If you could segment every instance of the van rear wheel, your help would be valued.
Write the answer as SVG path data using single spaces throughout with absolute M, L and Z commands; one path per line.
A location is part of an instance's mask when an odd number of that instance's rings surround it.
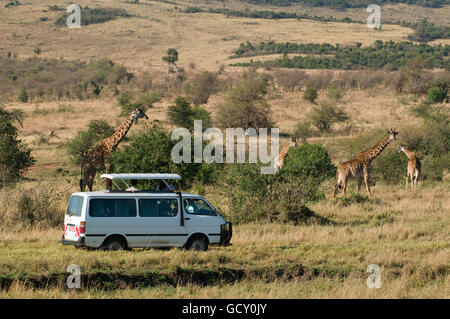
M 103 245 L 103 249 L 110 251 L 114 251 L 127 249 L 126 248 L 126 244 L 124 240 L 122 238 L 118 237 L 112 237 L 108 239 L 107 239 Z
M 186 246 L 187 250 L 196 251 L 206 251 L 208 248 L 208 240 L 203 236 L 195 236 L 190 239 L 189 240 Z

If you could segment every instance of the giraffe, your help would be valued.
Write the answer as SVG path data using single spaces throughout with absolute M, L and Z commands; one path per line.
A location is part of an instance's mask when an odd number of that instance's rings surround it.
M 337 181 L 334 187 L 334 196 L 335 198 L 338 188 L 341 188 L 345 196 L 348 180 L 350 177 L 357 177 L 357 192 L 359 192 L 363 177 L 364 179 L 366 190 L 370 198 L 369 174 L 372 161 L 384 150 L 391 141 L 396 139 L 397 132 L 393 129 L 390 129 L 387 136 L 376 145 L 369 149 L 360 153 L 354 159 L 339 164 L 337 171 Z
M 274 165 L 275 171 L 279 171 L 282 168 L 284 160 L 286 157 L 289 150 L 289 148 L 297 146 L 296 145 L 296 140 L 291 138 L 289 141 L 289 143 L 282 148 L 280 152 L 276 157 L 274 163 Z
M 136 108 L 127 119 L 126 121 L 119 126 L 111 136 L 102 140 L 100 144 L 88 153 L 85 157 L 81 165 L 81 171 L 80 188 L 83 192 L 87 184 L 91 192 L 92 190 L 92 186 L 97 170 L 104 168 L 106 169 L 106 173 L 110 173 L 112 170 L 111 156 L 123 138 L 127 133 L 132 125 L 137 119 L 142 118 L 148 119 L 147 115 L 140 109 Z M 111 190 L 112 186 L 111 180 L 107 178 L 106 185 L 108 190 Z
M 405 148 L 402 144 L 398 149 L 398 153 L 402 152 L 406 153 L 405 154 L 408 158 L 409 159 L 407 169 L 407 173 L 405 186 L 407 187 L 408 183 L 408 180 L 411 179 L 411 186 L 416 186 L 417 184 L 421 169 L 421 164 L 419 160 L 416 157 L 414 152 Z

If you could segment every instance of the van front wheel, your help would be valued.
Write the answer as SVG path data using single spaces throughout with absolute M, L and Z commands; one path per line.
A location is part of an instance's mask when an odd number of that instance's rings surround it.
M 103 245 L 103 249 L 110 251 L 114 251 L 127 249 L 126 248 L 126 244 L 124 240 L 122 238 L 118 237 L 112 237 L 108 239 L 107 239 Z
M 208 248 L 208 240 L 203 236 L 195 236 L 191 238 L 190 238 L 187 244 L 186 243 L 186 248 L 187 250 L 196 251 L 206 251 Z

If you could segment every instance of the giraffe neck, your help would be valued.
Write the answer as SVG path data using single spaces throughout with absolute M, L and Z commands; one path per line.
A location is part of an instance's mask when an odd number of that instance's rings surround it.
M 415 156 L 414 152 L 410 151 L 411 150 L 405 149 L 403 146 L 402 150 L 408 158 L 410 160 L 415 158 Z
M 115 133 L 111 136 L 102 141 L 103 146 L 104 145 L 108 152 L 112 152 L 115 149 L 132 126 L 134 120 L 132 115 L 130 115 L 130 117 L 116 129 Z
M 377 157 L 386 147 L 389 144 L 391 140 L 390 135 L 389 135 L 386 137 L 376 145 L 373 147 L 361 153 L 360 156 L 362 155 L 362 156 L 370 161 L 371 161 Z

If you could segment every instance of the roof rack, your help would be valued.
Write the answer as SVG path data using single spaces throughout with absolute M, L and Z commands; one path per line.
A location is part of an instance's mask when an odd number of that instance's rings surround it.
M 160 187 L 159 184 L 155 191 L 158 192 L 167 191 L 171 192 L 174 190 L 174 186 L 166 182 L 166 180 L 180 180 L 181 176 L 177 174 L 172 174 L 150 173 L 126 173 L 122 174 L 103 174 L 99 177 L 109 179 L 122 191 L 126 191 L 121 189 L 121 187 L 114 181 L 120 181 L 126 185 L 127 189 L 131 187 L 124 180 L 160 180 L 165 184 L 165 188 Z

